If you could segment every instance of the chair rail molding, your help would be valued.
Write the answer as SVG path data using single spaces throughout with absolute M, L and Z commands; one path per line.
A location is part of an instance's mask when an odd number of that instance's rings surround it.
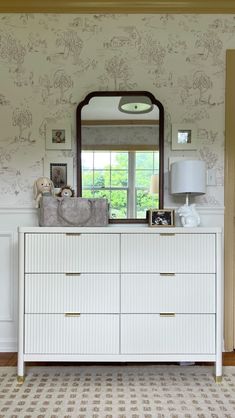
M 205 227 L 216 226 L 224 227 L 224 215 L 225 209 L 223 206 L 219 207 L 220 206 L 216 207 L 202 206 L 197 205 L 197 210 L 200 216 L 201 220 L 201 226 Z M 181 227 L 181 223 L 179 218 L 177 214 L 177 210 L 178 208 L 170 206 L 172 205 L 167 205 L 167 208 L 168 207 L 175 210 L 176 220 L 176 224 Z
M 166 13 L 235 13 L 235 4 L 234 0 L 206 0 L 202 1 L 192 0 L 168 0 L 119 0 L 118 2 L 113 0 L 39 0 L 24 0 L 24 2 L 20 2 L 19 0 L 9 0 L 6 2 L 1 2 L 0 7 L 0 13 L 84 13 Z
M 37 210 L 36 208 L 10 207 L 0 207 L 0 230 L 8 230 L 15 231 L 16 234 L 17 232 L 18 226 L 26 225 L 29 226 L 38 225 L 38 215 Z
M 37 209 L 35 208 L 29 207 L 31 208 L 25 207 L 0 207 L 0 215 L 9 214 L 18 214 L 16 213 L 23 214 L 37 214 Z

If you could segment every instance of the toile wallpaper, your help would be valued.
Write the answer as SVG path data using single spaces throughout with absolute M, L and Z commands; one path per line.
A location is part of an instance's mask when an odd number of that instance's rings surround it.
M 197 198 L 198 203 L 203 206 L 214 207 L 223 207 L 224 147 L 225 51 L 235 47 L 235 16 L 231 15 L 109 15 L 0 14 L 0 72 L 1 76 L 0 93 L 0 188 L 2 196 L 0 207 L 34 207 L 32 185 L 35 179 L 43 174 L 43 158 L 46 156 L 75 157 L 75 112 L 77 104 L 91 91 L 100 90 L 146 90 L 152 92 L 165 108 L 165 206 L 172 206 L 174 202 L 168 192 L 168 157 L 191 156 L 205 160 L 208 168 L 213 168 L 216 173 L 216 186 L 208 186 L 206 195 Z M 72 126 L 72 150 L 45 150 L 47 128 L 53 121 L 67 120 Z M 196 151 L 171 151 L 171 123 L 190 123 L 195 127 L 197 147 Z

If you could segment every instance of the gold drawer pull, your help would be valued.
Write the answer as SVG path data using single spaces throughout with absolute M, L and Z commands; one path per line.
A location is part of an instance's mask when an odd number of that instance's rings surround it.
M 165 272 L 164 273 L 160 273 L 160 276 L 175 276 L 175 273 Z
M 173 233 L 160 233 L 160 236 L 174 236 L 177 234 Z
M 79 236 L 82 234 L 80 233 L 65 233 L 66 236 Z
M 160 317 L 175 317 L 176 314 L 173 312 L 162 312 L 161 314 L 160 312 Z
M 64 274 L 67 276 L 79 276 L 82 274 L 80 273 L 68 273 L 70 272 Z
M 79 317 L 81 315 L 80 312 L 66 312 L 64 313 L 65 317 Z

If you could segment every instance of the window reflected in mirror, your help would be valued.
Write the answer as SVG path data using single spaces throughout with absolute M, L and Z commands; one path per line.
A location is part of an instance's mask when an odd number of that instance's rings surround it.
M 82 196 L 88 198 L 92 197 L 94 198 L 98 197 L 107 198 L 110 203 L 110 215 L 111 219 L 118 219 L 135 218 L 140 219 L 146 217 L 146 211 L 152 207 L 159 207 L 158 195 L 153 196 L 150 192 L 150 182 L 152 174 L 158 174 L 159 170 L 159 152 L 147 151 L 108 151 L 104 152 L 100 151 L 82 151 Z

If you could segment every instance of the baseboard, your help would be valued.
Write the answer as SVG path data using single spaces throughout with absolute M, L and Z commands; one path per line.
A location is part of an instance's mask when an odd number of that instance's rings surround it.
M 17 352 L 18 349 L 17 344 L 17 340 L 15 339 L 10 339 L 0 338 L 0 352 Z

